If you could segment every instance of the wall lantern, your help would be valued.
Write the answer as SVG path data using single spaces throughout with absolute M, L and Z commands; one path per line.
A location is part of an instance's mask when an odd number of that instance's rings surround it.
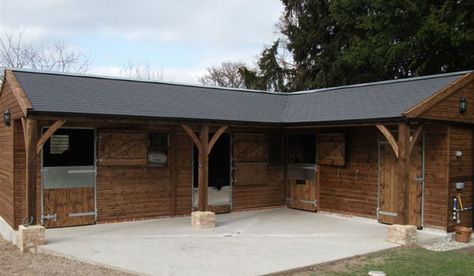
M 3 122 L 5 126 L 10 126 L 11 116 L 11 114 L 9 110 L 6 110 L 3 114 Z
M 462 114 L 466 112 L 467 108 L 467 102 L 465 97 L 461 97 L 459 101 L 459 113 L 461 113 Z

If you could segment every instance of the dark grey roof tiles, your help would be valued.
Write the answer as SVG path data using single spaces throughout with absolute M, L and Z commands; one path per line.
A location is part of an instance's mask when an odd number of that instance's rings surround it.
M 346 121 L 401 117 L 402 113 L 466 73 L 463 72 L 349 86 L 286 94 L 259 91 L 228 89 L 121 79 L 82 75 L 76 75 L 18 70 L 12 71 L 33 105 L 33 112 L 106 115 L 111 116 L 131 116 L 157 118 L 188 119 L 244 122 L 257 123 L 292 123 Z

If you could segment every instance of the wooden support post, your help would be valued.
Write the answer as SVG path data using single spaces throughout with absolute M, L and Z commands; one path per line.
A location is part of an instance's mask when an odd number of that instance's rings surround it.
M 398 205 L 399 215 L 397 219 L 399 224 L 403 224 L 404 225 L 408 223 L 408 218 L 409 188 L 409 172 L 410 156 L 409 152 L 410 146 L 410 128 L 408 124 L 404 122 L 399 124 L 398 129 L 398 147 L 399 151 L 398 158 L 398 200 Z
M 228 127 L 224 126 L 220 127 L 209 141 L 209 125 L 203 125 L 200 130 L 200 134 L 199 137 L 197 136 L 192 128 L 187 125 L 182 124 L 182 127 L 191 138 L 198 149 L 199 153 L 198 155 L 199 159 L 198 176 L 198 184 L 199 198 L 198 211 L 206 211 L 208 208 L 208 161 L 209 155 L 213 147 L 221 135 L 226 131 Z
M 199 200 L 198 211 L 206 211 L 208 208 L 208 160 L 209 138 L 209 125 L 202 125 L 200 133 L 200 138 L 202 149 L 199 153 L 199 159 L 198 180 Z
M 25 192 L 26 200 L 26 209 L 27 219 L 26 223 L 30 223 L 35 224 L 36 222 L 36 156 L 36 149 L 38 133 L 38 125 L 36 120 L 30 119 L 25 120 L 26 125 L 25 129 L 26 131 L 25 135 L 26 163 L 26 188 Z

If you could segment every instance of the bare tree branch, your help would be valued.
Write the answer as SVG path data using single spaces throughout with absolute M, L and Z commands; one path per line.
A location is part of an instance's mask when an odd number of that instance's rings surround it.
M 240 73 L 239 74 L 239 69 L 245 67 L 245 64 L 241 62 L 224 62 L 218 66 L 214 66 L 207 68 L 207 73 L 203 76 L 198 79 L 201 84 L 208 86 L 222 87 L 245 88 L 244 82 L 242 77 Z
M 144 61 L 144 62 L 129 60 L 121 70 L 119 74 L 124 77 L 132 78 L 136 79 L 145 80 L 149 80 L 162 81 L 166 80 L 166 76 L 165 72 L 161 69 L 152 67 L 149 61 Z
M 87 71 L 90 62 L 89 58 L 85 56 L 79 51 L 67 46 L 63 41 L 56 41 L 53 45 L 34 47 L 30 44 L 26 43 L 23 37 L 23 31 L 18 30 L 8 33 L 0 34 L 0 69 L 7 68 L 19 68 L 50 71 L 69 72 L 83 73 Z

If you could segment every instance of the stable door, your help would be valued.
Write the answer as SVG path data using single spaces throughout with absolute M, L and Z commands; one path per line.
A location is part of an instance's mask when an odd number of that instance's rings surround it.
M 95 223 L 96 218 L 95 201 L 95 184 L 96 180 L 95 157 L 95 131 L 91 129 L 58 129 L 45 144 L 43 148 L 42 161 L 42 196 L 41 221 L 47 227 L 56 227 L 82 225 L 91 224 Z
M 394 224 L 398 222 L 399 210 L 398 202 L 403 197 L 399 194 L 402 192 L 399 187 L 397 170 L 398 168 L 397 159 L 388 141 L 384 138 L 380 136 L 379 143 L 379 169 L 378 206 L 377 215 L 379 222 L 390 224 Z M 417 226 L 419 228 L 423 226 L 422 215 L 423 217 L 423 205 L 424 174 L 423 137 L 415 146 L 410 157 L 408 196 L 408 224 Z

